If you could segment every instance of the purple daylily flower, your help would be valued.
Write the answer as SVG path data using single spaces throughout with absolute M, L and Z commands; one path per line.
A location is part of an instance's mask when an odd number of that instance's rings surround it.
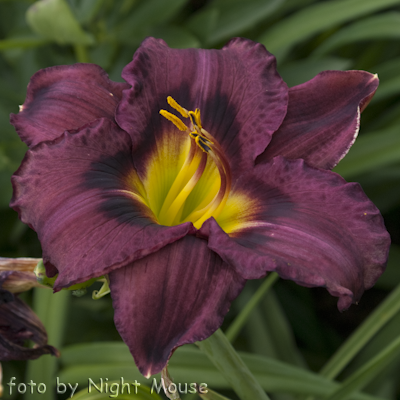
M 261 45 L 245 39 L 233 39 L 222 50 L 170 49 L 163 41 L 150 38 L 144 41 L 121 75 L 127 83 L 112 83 L 100 67 L 89 64 L 53 67 L 40 71 L 32 77 L 25 103 L 11 121 L 30 148 L 20 168 L 13 177 L 14 193 L 11 205 L 38 234 L 48 275 L 59 273 L 55 286 L 56 290 L 105 274 L 109 276 L 117 329 L 129 347 L 139 369 L 146 376 L 159 372 L 166 364 L 173 350 L 178 346 L 207 338 L 220 326 L 232 300 L 238 295 L 247 279 L 261 278 L 271 271 L 305 286 L 324 286 L 333 295 L 339 297 L 338 308 L 344 310 L 359 299 L 364 290 L 371 287 L 385 268 L 390 240 L 379 211 L 368 199 L 358 184 L 346 182 L 330 169 L 346 154 L 358 133 L 360 112 L 369 102 L 378 86 L 378 77 L 363 71 L 326 71 L 308 82 L 289 89 L 277 73 L 274 57 Z

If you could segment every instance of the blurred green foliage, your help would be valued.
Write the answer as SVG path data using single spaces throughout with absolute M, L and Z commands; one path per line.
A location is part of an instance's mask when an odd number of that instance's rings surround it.
M 234 343 L 236 348 L 244 351 L 243 358 L 262 386 L 276 400 L 315 398 L 396 399 L 400 397 L 398 343 L 400 318 L 395 304 L 387 303 L 385 313 L 377 311 L 370 322 L 362 323 L 368 315 L 400 282 L 400 0 L 44 0 L 0 0 L 0 256 L 41 256 L 40 246 L 34 233 L 20 222 L 15 212 L 7 208 L 12 192 L 10 177 L 20 164 L 26 149 L 8 122 L 9 114 L 18 112 L 18 105 L 23 104 L 29 78 L 39 69 L 54 65 L 93 61 L 107 70 L 111 79 L 121 81 L 120 73 L 144 38 L 149 35 L 162 38 L 172 47 L 220 47 L 233 36 L 242 36 L 261 42 L 277 56 L 279 71 L 290 87 L 299 84 L 325 69 L 362 69 L 379 74 L 381 83 L 376 95 L 362 116 L 360 136 L 349 153 L 335 170 L 348 180 L 360 182 L 368 195 L 381 210 L 394 243 L 387 270 L 374 289 L 367 292 L 359 305 L 342 314 L 337 313 L 335 302 L 323 289 L 304 289 L 290 282 L 278 282 L 247 316 L 246 323 Z M 25 299 L 32 304 L 48 329 L 50 342 L 64 350 L 59 362 L 48 355 L 31 363 L 11 362 L 4 364 L 4 382 L 14 375 L 20 383 L 32 378 L 53 386 L 57 375 L 65 381 L 87 383 L 88 378 L 141 379 L 125 346 L 121 343 L 112 321 L 113 313 L 109 297 L 93 302 L 89 295 L 79 298 L 70 298 L 69 294 L 38 291 L 33 296 L 26 294 Z M 205 356 L 193 347 L 178 349 L 171 362 L 171 371 L 178 381 L 205 381 L 231 398 L 236 398 L 227 383 Z M 351 332 L 357 329 L 369 337 L 342 367 L 338 361 L 326 362 Z M 261 282 L 250 282 L 234 304 L 222 328 L 227 327 L 252 297 Z M 25 395 L 31 399 L 54 399 L 56 394 L 49 390 L 44 394 Z M 338 375 L 344 386 L 329 381 Z M 369 395 L 352 393 L 362 387 Z M 391 315 L 388 321 L 382 319 L 388 311 Z

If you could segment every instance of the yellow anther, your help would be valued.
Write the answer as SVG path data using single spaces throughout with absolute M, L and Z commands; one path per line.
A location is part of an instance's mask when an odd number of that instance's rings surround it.
M 185 118 L 189 118 L 189 115 L 187 110 L 182 107 L 170 96 L 168 96 L 167 99 L 168 104 L 177 111 Z
M 194 111 L 189 111 L 189 115 L 193 124 L 194 125 L 201 130 L 202 128 L 200 115 L 200 111 L 198 108 L 193 112 Z
M 211 149 L 211 145 L 215 144 L 209 139 L 210 135 L 202 128 L 201 121 L 200 109 L 196 107 L 195 111 L 188 111 L 182 107 L 170 96 L 168 96 L 167 101 L 170 106 L 179 112 L 180 112 L 183 117 L 190 118 L 192 131 L 188 133 L 190 137 L 195 140 L 195 142 L 202 151 L 206 153 Z M 189 129 L 179 118 L 165 110 L 160 110 L 160 114 L 172 122 L 182 131 L 188 131 Z
M 203 143 L 208 145 L 210 144 L 214 144 L 214 142 L 213 142 L 206 137 L 205 135 L 201 134 L 196 131 L 193 131 L 189 133 L 189 136 L 192 138 L 198 143 L 198 139 L 199 141 L 201 139 Z
M 160 110 L 160 114 L 167 119 L 173 123 L 179 130 L 183 131 L 187 131 L 188 129 L 188 128 L 178 117 L 171 113 L 165 110 Z
M 201 130 L 202 127 L 200 115 L 200 109 L 196 108 L 195 112 L 195 116 L 196 124 Z

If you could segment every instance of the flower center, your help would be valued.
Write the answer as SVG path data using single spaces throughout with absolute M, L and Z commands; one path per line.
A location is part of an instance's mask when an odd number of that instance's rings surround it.
M 181 168 L 175 178 L 164 200 L 161 208 L 157 216 L 158 222 L 163 225 L 171 226 L 190 221 L 199 229 L 205 220 L 211 217 L 217 218 L 223 209 L 225 205 L 229 195 L 231 187 L 231 177 L 229 165 L 217 140 L 210 135 L 202 126 L 199 108 L 194 111 L 189 111 L 180 106 L 170 95 L 167 99 L 169 105 L 176 110 L 185 118 L 189 119 L 189 127 L 179 118 L 175 115 L 165 110 L 160 110 L 160 114 L 170 121 L 181 131 L 187 133 L 190 138 L 190 148 Z M 182 210 L 184 209 L 186 201 L 196 186 L 205 171 L 207 162 L 210 158 L 219 172 L 220 182 L 219 188 L 215 195 L 210 199 L 209 193 L 204 193 L 204 197 L 202 201 L 183 215 Z M 215 179 L 210 183 L 214 184 Z

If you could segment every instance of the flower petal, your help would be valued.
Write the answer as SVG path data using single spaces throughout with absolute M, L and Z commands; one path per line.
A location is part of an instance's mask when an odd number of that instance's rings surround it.
M 36 315 L 24 302 L 14 295 L 1 287 L 3 283 L 8 277 L 11 271 L 2 271 L 0 274 L 0 361 L 35 359 L 44 354 L 51 354 L 59 357 L 58 350 L 47 344 L 47 334 L 43 325 Z M 31 340 L 37 345 L 33 348 L 28 348 L 23 346 L 27 340 Z
M 159 226 L 155 223 L 133 165 L 131 139 L 110 120 L 101 119 L 77 133 L 67 133 L 53 142 L 44 142 L 29 151 L 21 166 L 12 179 L 14 187 L 14 196 L 10 205 L 20 213 L 21 220 L 31 226 L 37 232 L 43 248 L 43 257 L 48 273 L 53 276 L 57 267 L 59 274 L 55 286 L 55 290 L 102 275 L 155 251 L 195 230 L 191 223 L 170 227 Z
M 276 71 L 275 58 L 261 45 L 245 39 L 234 39 L 221 50 L 183 49 L 171 49 L 161 40 L 147 38 L 135 53 L 133 61 L 124 68 L 122 75 L 125 80 L 132 85 L 132 89 L 124 92 L 122 100 L 117 109 L 116 118 L 119 125 L 131 135 L 134 143 L 139 143 L 146 156 L 148 147 L 155 148 L 162 135 L 173 125 L 159 114 L 160 110 L 168 108 L 167 97 L 172 96 L 180 105 L 188 110 L 200 109 L 202 125 L 221 145 L 234 173 L 252 167 L 256 157 L 264 151 L 270 140 L 272 134 L 280 125 L 286 113 L 287 101 L 287 87 Z M 176 129 L 178 135 L 184 134 Z
M 243 288 L 245 281 L 233 268 L 223 262 L 219 256 L 208 249 L 206 241 L 192 236 L 186 237 L 158 251 L 127 266 L 110 273 L 110 286 L 115 312 L 115 324 L 120 334 L 129 347 L 139 369 L 143 375 L 148 376 L 160 372 L 167 362 L 173 350 L 178 346 L 207 338 L 220 326 L 233 300 Z
M 122 96 L 122 90 L 130 87 L 125 83 L 121 83 L 110 81 L 105 71 L 100 67 L 94 64 L 76 64 L 74 65 L 56 66 L 41 70 L 32 77 L 28 86 L 26 99 L 18 114 L 11 114 L 11 121 L 23 141 L 30 147 L 34 146 L 43 141 L 55 139 L 66 130 L 78 129 L 85 124 L 102 117 L 114 118 L 115 109 Z
M 367 105 L 376 91 L 379 81 L 377 76 L 364 71 L 324 71 L 306 83 L 290 88 L 288 111 L 284 121 L 278 131 L 274 133 L 272 140 L 265 152 L 258 158 L 257 162 L 267 162 L 276 156 L 281 155 L 289 159 L 303 158 L 309 165 L 319 168 L 331 169 L 345 156 L 358 135 L 359 127 L 359 114 Z
M 303 286 L 325 286 L 332 295 L 340 297 L 338 307 L 343 310 L 359 299 L 364 290 L 372 286 L 385 268 L 390 243 L 390 239 L 378 210 L 368 199 L 358 184 L 346 182 L 336 173 L 311 168 L 301 160 L 290 161 L 278 156 L 271 163 L 257 166 L 253 174 L 240 179 L 233 190 L 233 200 L 238 193 L 245 192 L 249 199 L 248 208 L 228 217 L 235 220 L 235 225 L 225 221 L 222 213 L 218 219 L 221 226 L 231 226 L 229 234 L 225 233 L 213 219 L 207 220 L 199 232 L 209 240 L 209 247 L 220 255 L 223 260 L 233 266 L 247 279 L 259 278 L 269 271 L 277 271 L 281 277 L 292 280 Z
M 37 281 L 34 269 L 41 259 L 37 258 L 8 258 L 0 257 L 0 275 L 3 279 L 0 278 L 2 284 L 2 288 L 12 293 L 19 293 L 30 290 L 34 287 L 45 287 Z

